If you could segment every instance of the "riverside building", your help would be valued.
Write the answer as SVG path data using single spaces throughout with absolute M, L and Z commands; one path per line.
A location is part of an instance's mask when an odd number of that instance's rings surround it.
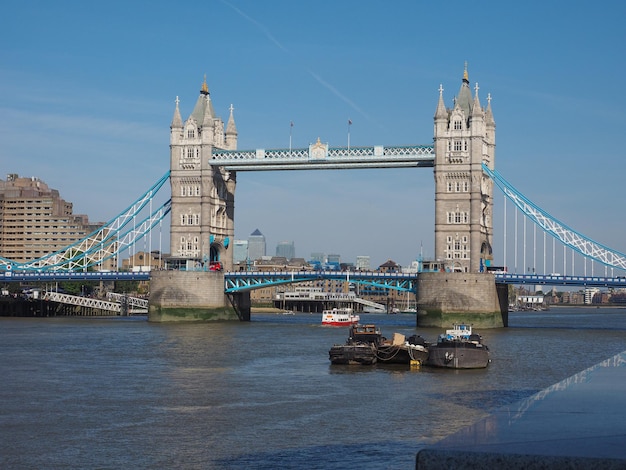
M 45 182 L 35 177 L 20 177 L 16 174 L 8 174 L 6 180 L 0 180 L 0 256 L 19 263 L 31 261 L 62 249 L 83 238 L 103 225 L 102 223 L 90 224 L 87 215 L 73 214 L 73 204 L 62 199 L 58 190 L 50 188 Z M 111 259 L 109 265 L 102 268 L 109 269 L 115 264 Z

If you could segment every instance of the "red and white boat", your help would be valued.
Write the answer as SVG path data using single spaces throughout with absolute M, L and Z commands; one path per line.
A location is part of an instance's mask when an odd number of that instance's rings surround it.
M 322 325 L 333 326 L 349 326 L 358 323 L 360 319 L 359 315 L 353 313 L 353 308 L 334 308 L 330 310 L 324 310 L 322 314 Z

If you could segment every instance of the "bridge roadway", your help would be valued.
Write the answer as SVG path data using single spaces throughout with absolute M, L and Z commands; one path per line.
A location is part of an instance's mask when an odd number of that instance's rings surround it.
M 271 272 L 251 271 L 224 272 L 226 294 L 230 293 L 277 285 L 316 280 L 341 280 L 401 291 L 414 291 L 418 273 L 390 273 L 355 271 L 280 271 Z M 0 282 L 45 282 L 68 281 L 145 281 L 150 279 L 150 271 L 133 272 L 101 271 L 76 272 L 54 271 L 32 272 L 28 271 L 0 271 Z M 626 277 L 583 276 L 496 273 L 495 278 L 497 283 L 561 286 L 600 287 L 615 288 L 626 288 Z

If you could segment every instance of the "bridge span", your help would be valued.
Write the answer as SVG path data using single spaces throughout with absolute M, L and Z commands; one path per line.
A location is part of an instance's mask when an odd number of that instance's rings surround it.
M 266 287 L 318 280 L 340 280 L 404 292 L 414 292 L 419 273 L 406 273 L 359 271 L 238 271 L 234 272 L 212 272 L 216 276 L 224 275 L 224 293 L 243 292 Z M 19 272 L 6 271 L 0 273 L 0 282 L 51 282 L 74 281 L 150 281 L 150 271 L 126 272 L 119 271 L 69 272 L 65 271 Z M 620 288 L 626 288 L 626 276 L 591 276 L 494 273 L 496 283 L 519 285 L 577 286 Z

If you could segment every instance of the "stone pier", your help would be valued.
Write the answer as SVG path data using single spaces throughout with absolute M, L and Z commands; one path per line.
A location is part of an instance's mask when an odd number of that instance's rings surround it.
M 417 325 L 421 327 L 430 327 L 449 328 L 455 323 L 463 323 L 470 324 L 476 328 L 498 328 L 508 326 L 508 302 L 506 285 L 496 287 L 494 275 L 486 273 L 477 274 L 454 272 L 425 272 L 418 275 L 417 290 Z
M 151 275 L 148 320 L 154 322 L 204 321 L 227 320 L 250 321 L 250 299 L 249 292 L 230 295 L 224 294 L 224 274 L 220 271 L 173 271 L 153 271 Z

